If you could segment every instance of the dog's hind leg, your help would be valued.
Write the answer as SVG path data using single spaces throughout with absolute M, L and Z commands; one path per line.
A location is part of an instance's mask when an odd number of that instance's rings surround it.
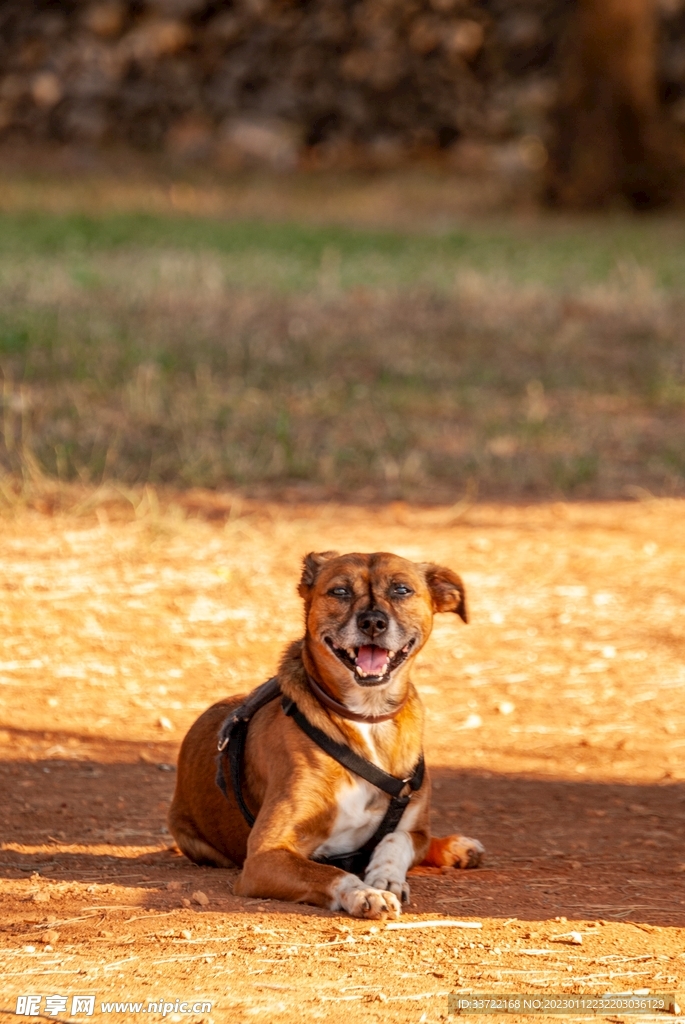
M 235 868 L 236 864 L 229 859 L 196 834 L 192 828 L 176 820 L 172 820 L 170 815 L 169 827 L 172 834 L 181 852 L 196 864 L 224 868 Z
M 428 851 L 420 866 L 431 867 L 452 867 L 465 869 L 479 866 L 486 850 L 478 840 L 458 835 L 452 835 L 442 838 L 432 837 Z

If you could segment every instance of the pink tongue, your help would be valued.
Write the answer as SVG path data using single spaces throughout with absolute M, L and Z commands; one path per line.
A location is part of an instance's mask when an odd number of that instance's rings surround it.
M 356 665 L 368 674 L 377 675 L 381 674 L 388 661 L 388 652 L 384 648 L 372 645 L 367 645 L 359 648 L 356 661 Z

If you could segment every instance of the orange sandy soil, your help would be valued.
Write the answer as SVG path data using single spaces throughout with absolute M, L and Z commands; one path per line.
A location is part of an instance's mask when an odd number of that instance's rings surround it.
M 19 506 L 0 520 L 0 638 L 1 1004 L 12 1020 L 17 994 L 96 994 L 96 1020 L 101 1000 L 208 999 L 211 1013 L 167 1016 L 172 1021 L 434 1021 L 447 1019 L 447 992 L 672 992 L 685 987 L 685 705 L 685 503 L 672 500 L 637 503 L 436 508 L 315 506 L 251 503 L 196 492 L 159 499 L 148 491 L 134 512 L 110 494 L 96 495 L 69 514 L 51 515 Z M 272 674 L 283 645 L 301 631 L 301 610 L 295 590 L 301 557 L 308 549 L 393 550 L 409 558 L 440 560 L 463 572 L 473 623 L 441 617 L 413 675 L 427 707 L 426 753 L 434 781 L 434 832 L 462 831 L 483 840 L 488 854 L 483 870 L 415 875 L 405 922 L 454 919 L 481 923 L 479 930 L 445 926 L 395 930 L 308 907 L 233 897 L 234 872 L 194 867 L 173 849 L 165 824 L 178 745 L 192 720 L 218 696 L 246 691 Z

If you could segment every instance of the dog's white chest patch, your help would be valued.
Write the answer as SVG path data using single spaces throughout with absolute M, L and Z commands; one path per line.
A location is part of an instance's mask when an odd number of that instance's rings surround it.
M 336 794 L 337 812 L 330 835 L 314 852 L 313 857 L 323 857 L 353 852 L 363 845 L 373 834 L 380 823 L 387 807 L 388 798 L 375 787 L 361 779 L 356 779 L 338 790 Z
M 388 806 L 388 797 L 375 786 L 356 776 L 352 776 L 352 781 L 339 789 L 336 794 L 337 811 L 332 830 L 327 840 L 314 851 L 313 857 L 333 856 L 356 851 L 374 834 Z M 355 723 L 355 727 L 363 738 L 371 754 L 372 759 L 376 761 L 376 746 L 374 738 L 374 726 L 366 723 Z

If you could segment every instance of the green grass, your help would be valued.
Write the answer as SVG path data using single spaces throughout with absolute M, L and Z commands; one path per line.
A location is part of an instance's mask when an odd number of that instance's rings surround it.
M 670 290 L 685 290 L 685 225 L 675 222 L 618 219 L 604 224 L 579 222 L 466 226 L 457 231 L 412 233 L 254 221 L 214 220 L 196 217 L 134 214 L 66 215 L 21 212 L 0 214 L 0 261 L 37 256 L 63 259 L 85 288 L 98 283 L 86 263 L 98 254 L 128 250 L 153 255 L 159 252 L 212 253 L 222 265 L 227 285 L 290 290 L 308 290 L 320 286 L 327 273 L 335 286 L 344 289 L 360 287 L 393 288 L 419 284 L 440 291 L 452 289 L 457 273 L 474 272 L 518 284 L 565 290 L 618 281 L 642 273 L 649 284 Z
M 0 368 L 3 378 L 0 463 L 8 473 L 21 473 L 27 459 L 50 475 L 96 482 L 111 477 L 130 483 L 281 488 L 296 483 L 355 496 L 453 500 L 466 491 L 492 497 L 621 496 L 640 488 L 673 495 L 685 491 L 685 329 L 685 228 L 677 221 L 467 223 L 458 231 L 386 231 L 287 223 L 245 222 L 175 215 L 0 213 Z

